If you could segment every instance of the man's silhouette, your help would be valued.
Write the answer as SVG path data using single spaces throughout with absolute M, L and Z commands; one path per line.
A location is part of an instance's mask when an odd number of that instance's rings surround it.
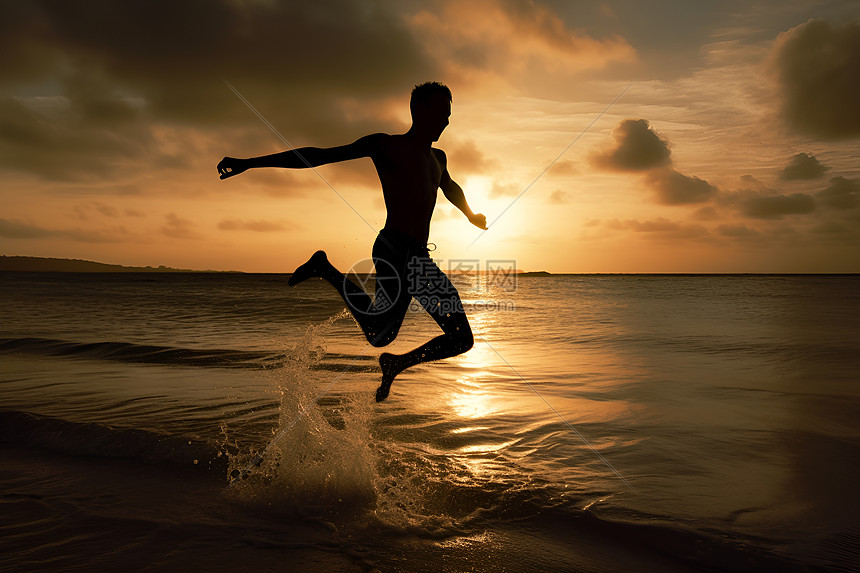
M 363 137 L 348 145 L 324 149 L 310 147 L 249 159 L 224 158 L 217 167 L 221 179 L 232 177 L 250 168 L 264 167 L 305 168 L 365 157 L 371 157 L 381 182 L 387 214 L 386 223 L 375 241 L 372 253 L 376 274 L 375 298 L 373 302 L 365 292 L 331 265 L 323 251 L 316 251 L 307 262 L 296 269 L 289 281 L 291 287 L 311 277 L 323 278 L 336 288 L 371 344 L 376 347 L 388 345 L 395 339 L 412 298 L 416 299 L 441 327 L 443 334 L 402 356 L 383 352 L 379 359 L 383 380 L 376 394 L 377 402 L 386 399 L 395 376 L 410 366 L 463 353 L 473 346 L 473 336 L 457 290 L 429 256 L 427 245 L 430 222 L 439 189 L 477 227 L 486 229 L 486 216 L 473 213 L 467 203 L 462 189 L 448 174 L 446 153 L 432 146 L 449 123 L 452 98 L 450 90 L 440 83 L 430 82 L 414 87 L 411 96 L 412 127 L 403 135 L 374 134 Z

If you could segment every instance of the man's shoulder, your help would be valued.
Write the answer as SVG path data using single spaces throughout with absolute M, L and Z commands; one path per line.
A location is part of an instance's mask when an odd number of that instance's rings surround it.
M 356 144 L 360 145 L 366 149 L 366 151 L 370 153 L 377 152 L 391 145 L 392 140 L 395 136 L 385 133 L 373 133 L 362 137 L 356 141 Z
M 374 133 L 366 135 L 358 139 L 356 143 L 371 144 L 378 144 L 383 143 L 389 141 L 393 137 L 389 134 L 383 133 Z
M 443 150 L 438 148 L 432 147 L 431 149 L 432 151 L 439 161 L 444 163 L 447 161 L 447 157 L 444 151 Z

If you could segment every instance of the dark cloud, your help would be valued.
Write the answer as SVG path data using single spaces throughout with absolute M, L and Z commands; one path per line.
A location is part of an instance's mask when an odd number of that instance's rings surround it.
M 708 202 L 717 195 L 718 189 L 704 180 L 694 176 L 688 176 L 672 169 L 664 169 L 651 172 L 647 179 L 647 183 L 656 194 L 658 202 L 665 205 L 682 205 Z
M 749 227 L 745 225 L 741 224 L 732 225 L 726 224 L 717 227 L 716 232 L 721 236 L 739 240 L 746 240 L 757 239 L 761 237 L 761 233 L 755 229 Z
M 695 239 L 699 240 L 707 238 L 710 234 L 709 230 L 702 225 L 681 223 L 660 217 L 654 220 L 620 220 L 616 219 L 605 221 L 604 226 L 611 230 L 624 230 L 642 233 L 644 237 L 665 240 L 680 240 Z
M 780 173 L 781 180 L 804 180 L 821 178 L 829 168 L 819 162 L 817 158 L 813 155 L 802 153 L 798 153 L 793 157 L 785 168 Z
M 801 134 L 825 140 L 860 137 L 860 108 L 857 104 L 857 95 L 860 91 L 860 23 L 853 22 L 840 26 L 833 26 L 825 20 L 811 20 L 780 35 L 775 46 L 774 60 L 782 91 L 782 113 L 789 126 Z
M 817 202 L 815 196 L 805 193 L 785 194 L 776 189 L 770 188 L 750 175 L 741 177 L 742 181 L 752 187 L 732 192 L 722 192 L 716 199 L 716 203 L 745 217 L 762 220 L 780 220 L 787 216 L 811 215 L 816 212 Z
M 236 230 L 245 230 L 257 232 L 268 232 L 283 231 L 287 227 L 283 224 L 263 220 L 245 221 L 236 219 L 230 220 L 222 220 L 218 225 L 218 229 L 231 231 Z
M 355 120 L 343 103 L 348 100 L 360 108 L 401 96 L 406 107 L 411 85 L 434 77 L 437 69 L 411 32 L 398 3 L 359 3 L 346 0 L 327 2 L 249 2 L 189 0 L 177 3 L 166 0 L 125 3 L 97 0 L 84 4 L 42 0 L 23 3 L 2 1 L 3 22 L 0 26 L 0 53 L 4 54 L 0 85 L 7 94 L 0 102 L 0 166 L 25 171 L 50 179 L 82 179 L 111 176 L 134 160 L 146 160 L 161 167 L 171 158 L 159 156 L 154 130 L 159 124 L 218 129 L 233 126 L 249 126 L 267 129 L 221 80 L 226 77 L 288 140 L 300 142 L 312 133 L 314 145 L 338 144 L 369 132 L 396 128 L 390 114 L 368 113 Z
M 592 157 L 592 163 L 596 166 L 606 169 L 620 171 L 643 171 L 659 167 L 668 166 L 671 162 L 668 142 L 659 136 L 651 127 L 649 122 L 644 119 L 629 119 L 621 122 L 612 133 L 615 143 L 613 147 L 597 154 Z
M 837 236 L 844 235 L 850 232 L 850 229 L 845 225 L 839 222 L 833 221 L 826 221 L 817 225 L 810 229 L 811 232 L 818 235 L 831 236 Z
M 153 114 L 182 122 L 219 120 L 210 116 L 230 113 L 236 98 L 221 83 L 221 76 L 230 80 L 241 89 L 267 86 L 280 92 L 267 99 L 289 104 L 295 94 L 314 92 L 340 93 L 347 85 L 350 97 L 389 95 L 403 90 L 403 78 L 430 71 L 425 57 L 398 13 L 384 3 L 357 3 L 346 0 L 323 2 L 235 2 L 227 0 L 190 0 L 179 3 L 162 0 L 139 3 L 118 3 L 107 0 L 94 0 L 84 5 L 54 1 L 30 2 L 28 26 L 7 41 L 35 54 L 29 60 L 41 57 L 49 63 L 35 70 L 58 70 L 62 64 L 72 64 L 77 69 L 99 69 L 116 87 L 143 96 Z
M 153 141 L 148 132 L 135 125 L 123 130 L 108 129 L 97 124 L 88 123 L 66 98 L 57 97 L 45 102 L 31 101 L 29 106 L 12 97 L 0 97 L 0 166 L 36 174 L 48 180 L 81 181 L 108 177 L 117 174 L 125 158 L 145 156 L 147 148 Z M 149 150 L 157 155 L 157 150 Z
M 0 237 L 11 239 L 36 239 L 51 238 L 93 243 L 103 243 L 124 242 L 131 239 L 131 235 L 123 226 L 118 226 L 101 229 L 81 229 L 77 228 L 67 229 L 52 229 L 43 227 L 30 223 L 17 220 L 0 219 Z
M 655 193 L 657 202 L 666 205 L 684 205 L 708 202 L 720 193 L 717 188 L 701 178 L 685 175 L 671 168 L 671 154 L 669 142 L 658 134 L 645 119 L 630 119 L 620 122 L 613 133 L 615 145 L 611 148 L 591 156 L 591 163 L 602 168 L 618 171 L 638 171 L 647 173 L 646 183 Z
M 705 206 L 698 209 L 692 214 L 692 218 L 696 220 L 705 221 L 710 221 L 719 220 L 720 216 L 716 209 L 710 206 Z
M 573 28 L 542 2 L 526 0 L 497 0 L 465 2 L 453 0 L 419 3 L 423 8 L 411 17 L 415 30 L 433 50 L 449 74 L 465 81 L 497 81 L 501 79 L 512 82 L 525 92 L 531 91 L 539 84 L 559 83 L 561 77 L 583 71 L 601 69 L 613 64 L 635 61 L 635 50 L 616 33 L 605 34 L 600 40 L 585 34 L 581 21 Z M 546 94 L 547 85 L 540 85 L 539 90 Z
M 799 215 L 812 213 L 815 209 L 815 200 L 811 195 L 800 193 L 789 195 L 767 195 L 755 193 L 751 193 L 740 200 L 739 204 L 742 214 L 748 217 L 759 219 L 780 219 L 786 215 Z
M 33 239 L 38 238 L 53 237 L 57 236 L 55 231 L 48 230 L 32 224 L 17 220 L 9 220 L 0 218 L 0 236 L 12 239 Z
M 744 184 L 752 186 L 752 188 L 763 191 L 769 188 L 763 183 L 750 174 L 745 174 L 740 177 L 740 179 Z
M 855 209 L 860 207 L 860 180 L 854 179 L 847 179 L 843 177 L 836 177 L 831 180 L 830 184 L 827 188 L 816 195 L 816 199 L 825 206 L 830 208 L 842 210 Z

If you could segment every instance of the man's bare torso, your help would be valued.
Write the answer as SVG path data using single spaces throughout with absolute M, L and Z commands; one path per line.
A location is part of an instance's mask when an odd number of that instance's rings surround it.
M 416 143 L 414 139 L 404 135 L 393 135 L 377 134 L 374 138 L 371 156 L 377 171 L 382 187 L 387 213 L 385 227 L 407 234 L 423 244 L 428 240 L 430 223 L 442 177 L 446 170 L 446 158 L 444 153 L 440 150 Z

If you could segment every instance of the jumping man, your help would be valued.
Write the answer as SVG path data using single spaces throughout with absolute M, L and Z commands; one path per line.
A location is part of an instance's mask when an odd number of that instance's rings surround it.
M 472 213 L 462 189 L 448 174 L 446 153 L 432 146 L 450 122 L 452 95 L 447 87 L 436 81 L 415 86 L 411 94 L 410 107 L 413 124 L 405 134 L 393 135 L 378 133 L 363 137 L 348 145 L 324 149 L 310 147 L 249 159 L 224 158 L 217 167 L 221 179 L 232 177 L 252 168 L 275 167 L 299 169 L 366 157 L 371 157 L 381 183 L 387 214 L 385 226 L 379 233 L 372 250 L 376 274 L 375 300 L 331 265 L 324 251 L 315 252 L 307 262 L 296 269 L 289 281 L 291 287 L 313 276 L 327 281 L 336 289 L 359 324 L 367 340 L 375 347 L 387 346 L 395 339 L 413 296 L 442 328 L 443 334 L 402 356 L 384 352 L 379 359 L 383 379 L 376 393 L 377 402 L 386 399 L 395 376 L 410 366 L 457 355 L 467 351 L 473 346 L 473 336 L 458 293 L 448 278 L 431 259 L 427 248 L 430 223 L 439 189 L 477 228 L 486 229 L 485 215 Z

